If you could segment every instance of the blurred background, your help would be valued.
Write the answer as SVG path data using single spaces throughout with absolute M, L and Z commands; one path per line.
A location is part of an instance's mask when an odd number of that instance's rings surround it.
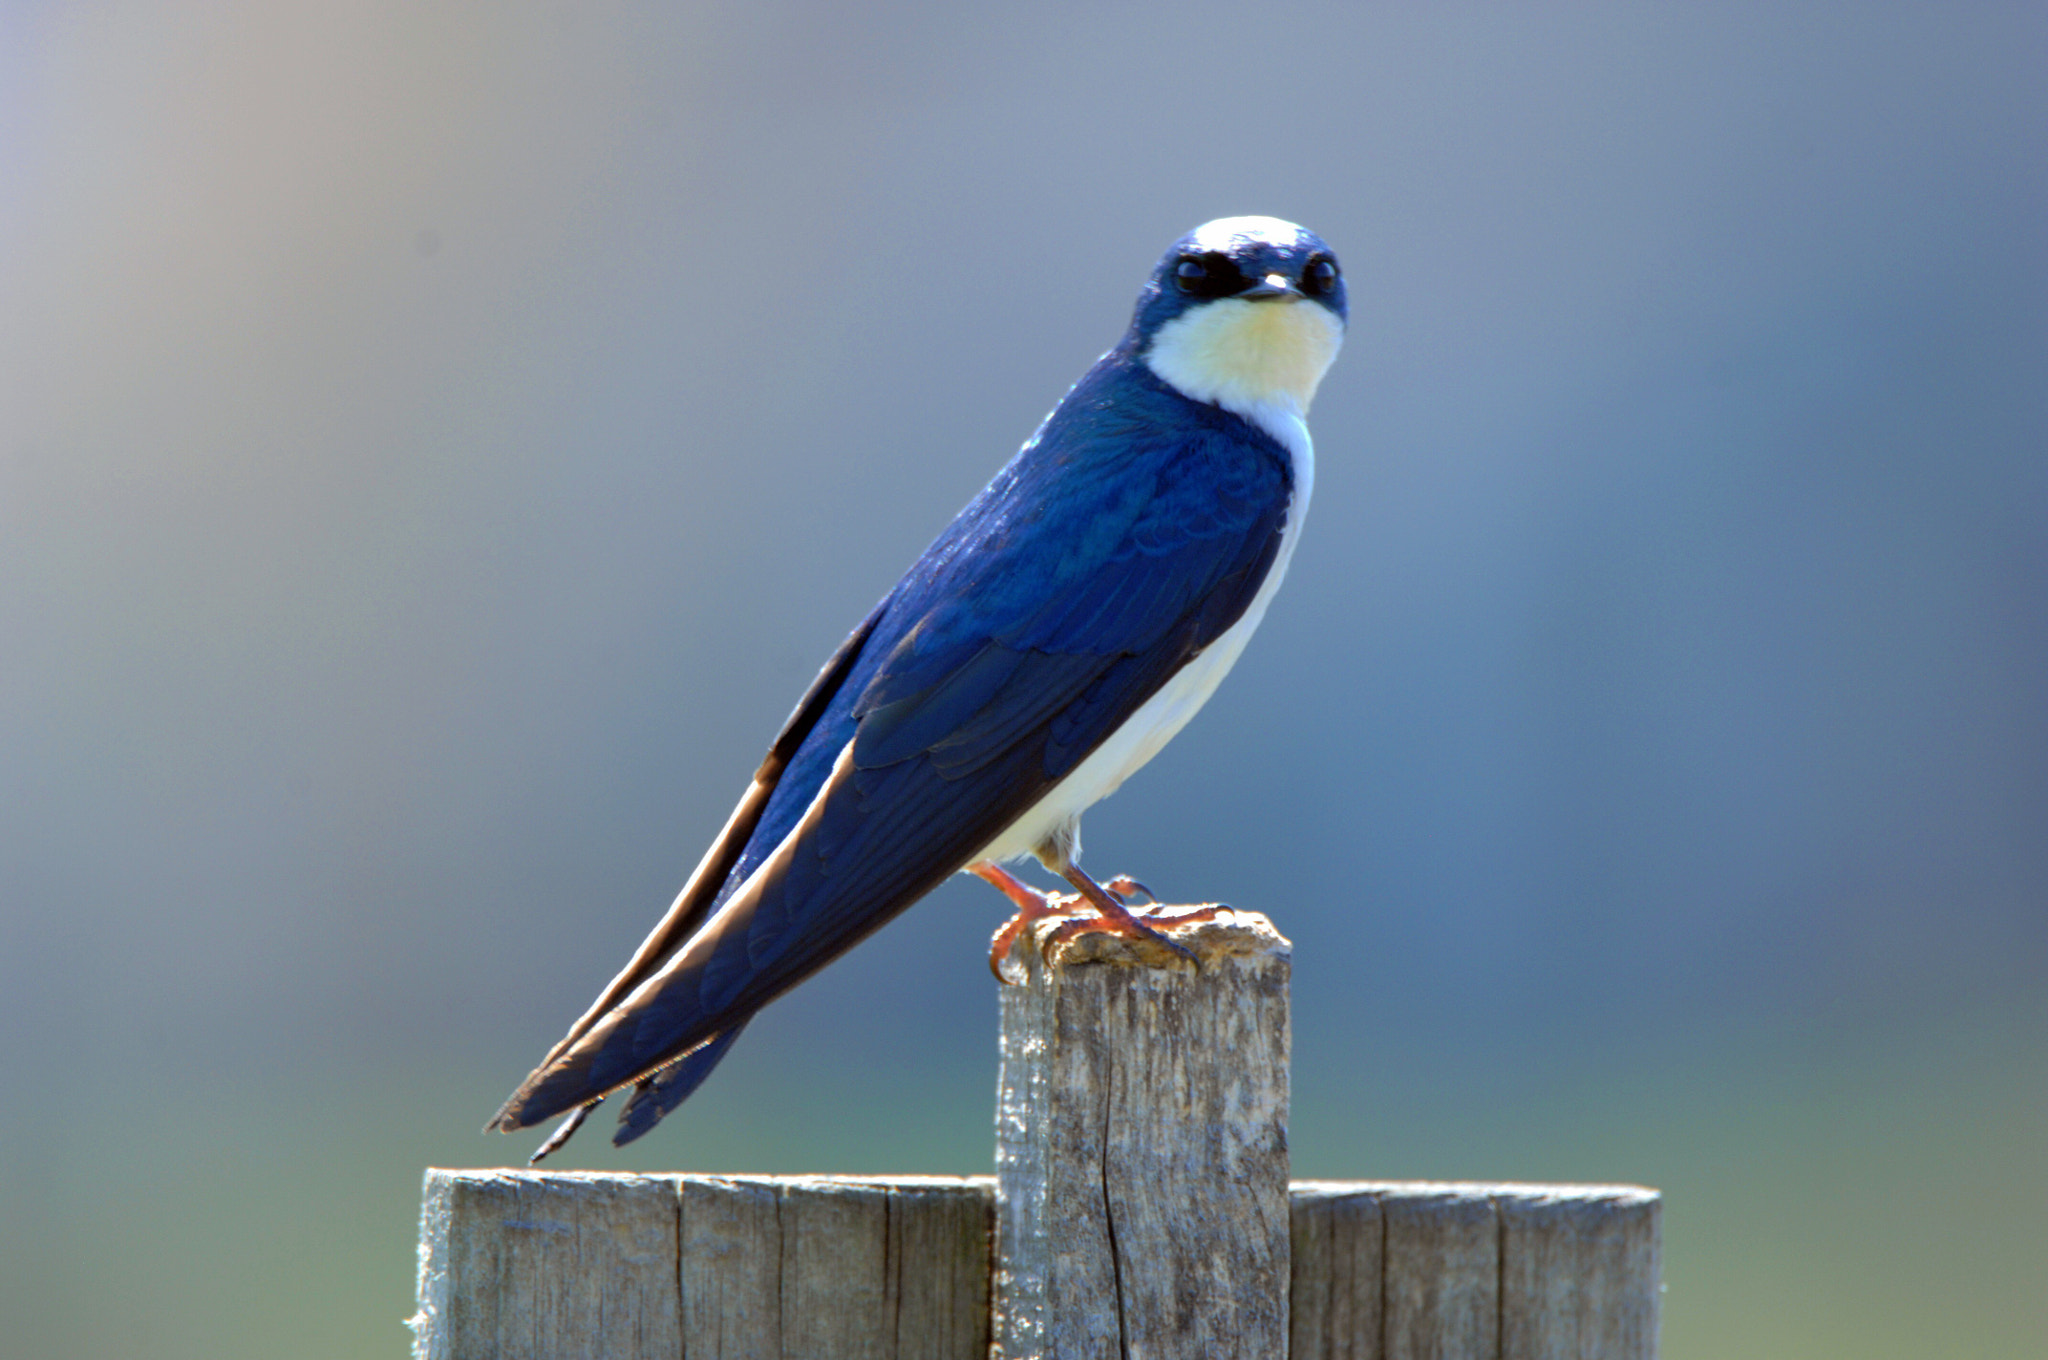
M 476 1131 L 665 908 L 815 667 L 1123 326 L 1138 285 L 1168 242 L 1211 216 L 1267 212 L 1312 225 L 1348 264 L 1355 324 L 1316 409 L 1317 501 L 1287 588 L 1218 700 L 1086 827 L 1093 869 L 1271 912 L 1296 942 L 1294 1149 L 1299 1176 L 1636 1180 L 1665 1190 L 1668 1357 L 2048 1354 L 2048 288 L 2048 10 L 2018 5 L 739 4 L 7 3 L 0 7 L 0 1110 L 0 1333 L 16 1356 L 375 1356 L 405 1351 L 421 1168 L 519 1163 L 535 1143 Z M 698 1099 L 626 1156 L 589 1128 L 561 1164 L 652 1169 L 968 1173 L 990 1170 L 995 1001 L 983 954 L 1001 899 L 958 881 L 764 1016 Z

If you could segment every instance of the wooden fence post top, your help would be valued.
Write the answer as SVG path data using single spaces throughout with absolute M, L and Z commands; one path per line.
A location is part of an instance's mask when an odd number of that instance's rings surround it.
M 797 1173 L 790 1174 L 702 1172 L 698 1173 L 661 1173 L 661 1178 L 679 1182 L 717 1182 L 738 1185 L 760 1184 L 783 1188 L 865 1187 L 904 1191 L 937 1190 L 957 1191 L 964 1187 L 976 1187 L 991 1191 L 995 1182 L 994 1175 L 879 1174 Z M 632 1173 L 600 1173 L 607 1175 L 624 1175 Z
M 1405 1199 L 1489 1199 L 1531 1206 L 1590 1204 L 1595 1203 L 1620 1207 L 1655 1204 L 1662 1199 L 1659 1190 L 1634 1184 L 1568 1184 L 1558 1183 L 1329 1180 L 1303 1179 L 1293 1181 L 1293 1193 L 1298 1200 L 1367 1195 Z
M 1189 961 L 1157 942 L 1100 932 L 1085 933 L 1047 949 L 1046 940 L 1072 917 L 1054 916 L 1033 923 L 1014 941 L 1007 962 L 1037 976 L 1049 968 L 1055 974 L 1067 967 L 1095 963 L 1132 967 L 1186 969 Z M 1291 944 L 1262 913 L 1217 906 L 1218 916 L 1180 924 L 1146 922 L 1194 955 L 1198 967 L 1232 958 L 1291 957 Z M 1192 908 L 1164 908 L 1169 913 Z

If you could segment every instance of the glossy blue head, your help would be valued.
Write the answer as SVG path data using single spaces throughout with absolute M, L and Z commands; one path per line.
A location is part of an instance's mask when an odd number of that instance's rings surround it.
M 1347 316 L 1346 283 L 1333 253 L 1319 237 L 1299 226 L 1269 217 L 1237 217 L 1211 221 L 1182 238 L 1161 260 L 1140 295 L 1126 346 L 1134 348 L 1157 375 L 1187 395 L 1248 414 L 1276 406 L 1304 416 L 1321 379 L 1341 344 Z
M 1160 260 L 1139 297 L 1132 327 L 1142 343 L 1151 339 L 1165 323 L 1209 301 L 1225 297 L 1262 297 L 1276 284 L 1331 311 L 1341 324 L 1347 319 L 1348 307 L 1343 277 L 1333 252 L 1317 235 L 1297 225 L 1271 217 L 1249 216 L 1212 220 L 1179 239 Z

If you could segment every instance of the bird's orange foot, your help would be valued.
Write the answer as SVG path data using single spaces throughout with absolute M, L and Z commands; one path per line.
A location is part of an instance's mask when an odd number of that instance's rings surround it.
M 1229 907 L 1213 906 L 1168 913 L 1160 911 L 1156 894 L 1129 875 L 1119 875 L 1099 885 L 1075 869 L 1070 877 L 1079 891 L 1068 894 L 1046 894 L 1033 889 L 997 865 L 987 863 L 970 866 L 970 871 L 1001 890 L 1020 910 L 996 933 L 991 942 L 990 969 L 1000 981 L 1015 985 L 1025 980 L 1008 959 L 1017 940 L 1031 924 L 1052 917 L 1070 917 L 1046 936 L 1041 951 L 1049 954 L 1052 949 L 1083 934 L 1104 933 L 1150 941 L 1191 962 L 1193 953 L 1156 928 L 1210 920 Z M 1150 903 L 1134 912 L 1127 903 L 1139 895 Z
M 1095 915 L 1071 919 L 1049 932 L 1043 943 L 1042 952 L 1049 956 L 1054 949 L 1082 935 L 1104 933 L 1158 944 L 1190 963 L 1195 963 L 1194 953 L 1158 928 L 1211 920 L 1219 912 L 1231 909 L 1220 905 L 1170 912 L 1160 910 L 1155 900 L 1154 905 L 1132 911 L 1118 900 L 1114 910 L 1101 910 Z M 1119 897 L 1126 895 L 1119 885 L 1129 881 L 1117 878 L 1102 886 Z
M 992 972 L 999 981 L 1008 984 L 1022 983 L 1023 978 L 1006 972 L 1005 964 L 1016 941 L 1028 926 L 1047 917 L 1071 914 L 1081 905 L 1082 899 L 1079 893 L 1060 895 L 1041 893 L 994 863 L 981 863 L 969 867 L 971 872 L 997 888 L 1017 906 L 1018 912 L 997 931 L 992 939 L 989 963 Z

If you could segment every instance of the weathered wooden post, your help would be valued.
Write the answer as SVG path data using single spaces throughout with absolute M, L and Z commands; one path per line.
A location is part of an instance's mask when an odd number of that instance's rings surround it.
M 423 1360 L 984 1360 L 989 1330 L 990 1178 L 753 1177 L 428 1170 L 422 1219 L 414 1354 Z
M 998 1112 L 995 1340 L 991 1355 L 1004 1360 L 1135 1360 L 1176 1355 L 1270 1360 L 1286 1353 L 1290 1247 L 1288 1209 L 1289 944 L 1262 915 L 1224 912 L 1220 917 L 1167 930 L 1195 958 L 1191 963 L 1150 942 L 1089 933 L 1043 953 L 1042 940 L 1060 921 L 1040 922 L 1010 955 L 1026 981 L 1004 991 Z
M 1658 1194 L 1638 1187 L 1288 1181 L 1288 944 L 1262 915 L 1223 913 L 1169 929 L 1195 963 L 1152 945 L 1087 934 L 1042 953 L 1048 921 L 1012 953 L 1024 985 L 1003 989 L 997 1177 L 767 1177 L 428 1170 L 423 1203 L 415 1355 L 433 1360 L 652 1360 L 1213 1360 L 1655 1360 L 1660 1282 Z
M 1332 1181 L 1294 1183 L 1292 1190 L 1293 1254 L 1289 1356 L 1294 1360 L 1652 1360 L 1657 1356 L 1660 1289 L 1660 1199 L 1656 1191 L 1634 1186 Z

